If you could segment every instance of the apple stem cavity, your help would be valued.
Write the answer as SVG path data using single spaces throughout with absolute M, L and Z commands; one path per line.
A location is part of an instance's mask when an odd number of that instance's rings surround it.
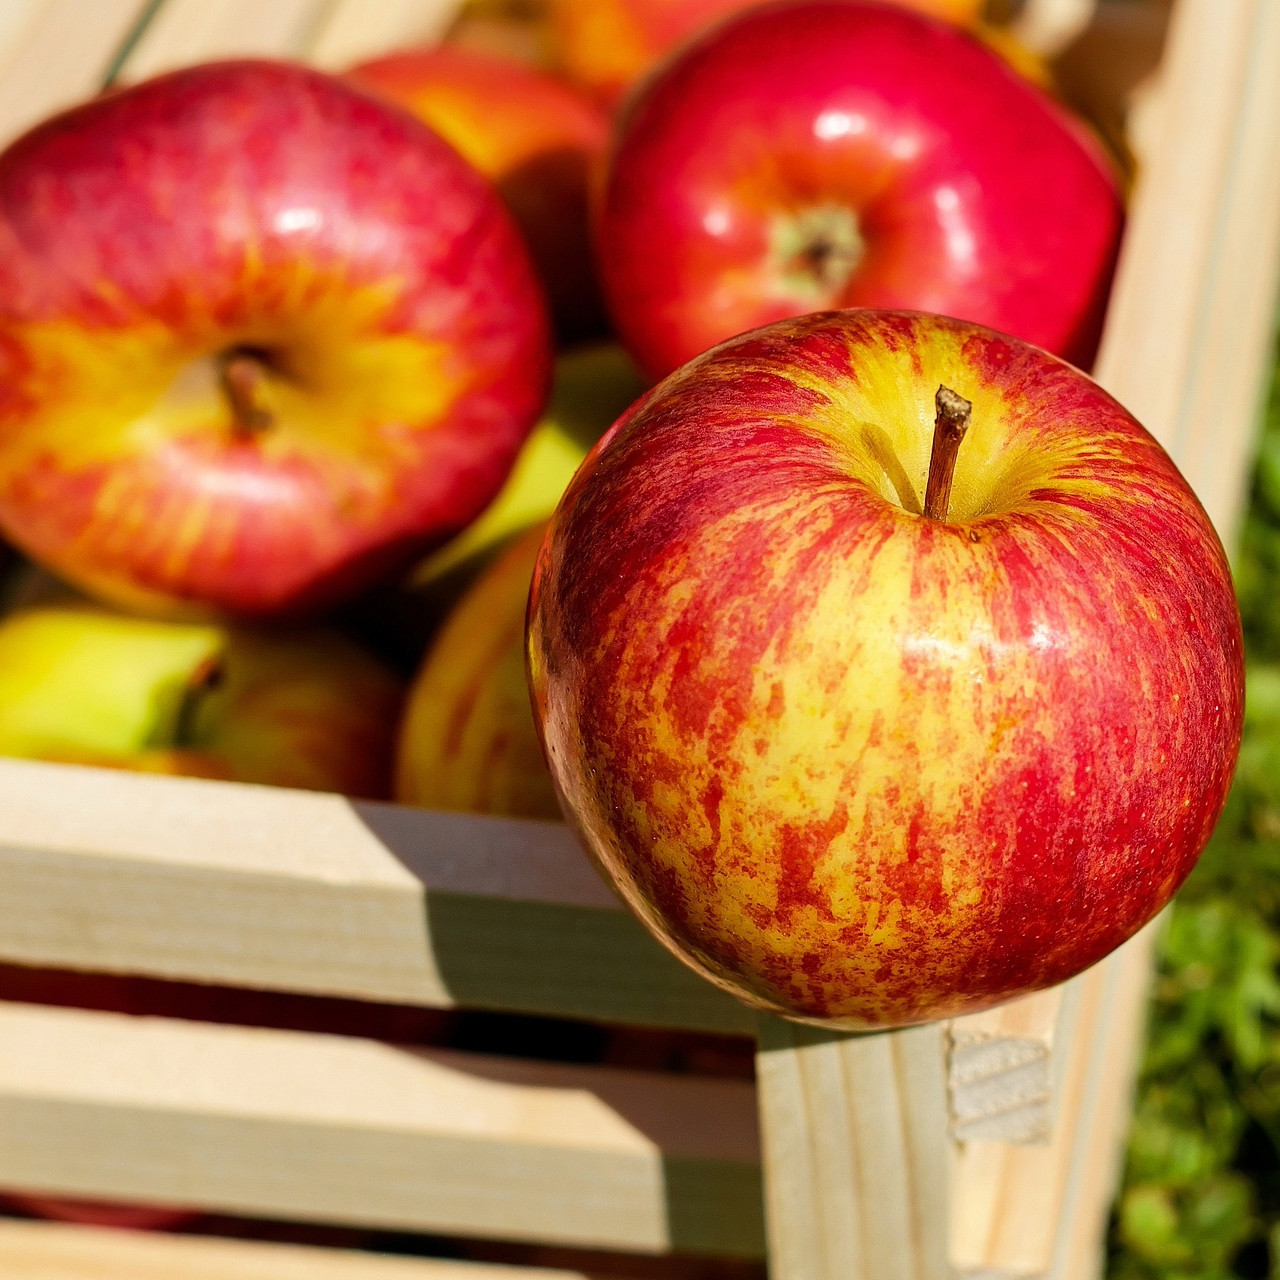
M 226 674 L 224 658 L 221 654 L 215 654 L 203 660 L 191 674 L 182 690 L 173 723 L 171 746 L 178 749 L 190 749 L 198 744 L 198 716 L 207 697 L 223 685 Z
M 230 410 L 234 432 L 241 437 L 250 439 L 272 426 L 273 416 L 262 403 L 261 390 L 266 374 L 264 362 L 259 356 L 242 348 L 234 348 L 218 358 L 219 383 Z
M 940 385 L 935 398 L 936 416 L 923 513 L 924 517 L 946 522 L 958 451 L 971 421 L 972 403 L 944 385 Z

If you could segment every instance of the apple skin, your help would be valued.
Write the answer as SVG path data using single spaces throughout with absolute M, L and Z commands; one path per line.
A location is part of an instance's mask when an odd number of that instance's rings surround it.
M 551 0 L 551 32 L 557 60 L 569 76 L 609 107 L 616 106 L 625 93 L 660 57 L 711 24 L 759 4 L 760 0 Z M 888 0 L 899 6 L 965 26 L 979 19 L 984 0 Z
M 455 46 L 438 45 L 396 53 L 358 65 L 347 74 L 352 82 L 396 102 L 427 124 L 495 185 L 521 229 L 548 296 L 560 340 L 566 343 L 600 335 L 608 326 L 593 264 L 589 240 L 588 185 L 593 168 L 602 163 L 610 126 L 604 112 L 572 86 L 515 60 Z
M 524 636 L 529 587 L 545 530 L 540 523 L 517 537 L 462 598 L 429 649 L 410 689 L 397 752 L 395 800 L 415 806 L 522 817 L 560 819 L 559 804 L 545 765 L 531 711 L 525 669 Z
M 1019 340 L 959 321 L 921 314 L 854 311 L 787 320 L 723 344 L 669 378 L 604 437 L 574 480 L 551 524 L 533 581 L 527 642 L 535 715 L 564 811 L 628 904 L 679 958 L 751 1005 L 852 1030 L 884 1028 L 970 1012 L 1064 980 L 1103 957 L 1156 915 L 1192 868 L 1223 806 L 1240 743 L 1243 700 L 1242 631 L 1226 560 L 1206 515 L 1167 455 L 1120 405 L 1073 367 Z M 943 384 L 972 401 L 972 425 L 960 449 L 948 519 L 916 515 L 929 463 L 936 389 Z
M 0 529 L 27 553 L 91 594 L 139 612 L 192 616 L 304 614 L 333 604 L 463 528 L 497 492 L 546 397 L 551 356 L 545 305 L 518 232 L 488 183 L 419 121 L 333 77 L 282 63 L 248 61 L 201 65 L 110 93 L 45 122 L 0 154 L 0 388 Z M 249 361 L 269 426 L 237 425 L 217 376 L 218 360 L 233 353 Z
M 177 623 L 122 616 L 91 605 L 69 604 L 19 610 L 0 620 L 0 755 L 328 791 L 378 800 L 389 796 L 393 746 L 404 694 L 400 681 L 375 659 L 338 633 L 319 628 L 266 632 L 207 624 Z
M 622 116 L 596 218 L 597 251 L 605 296 L 619 334 L 645 371 L 657 379 L 726 337 L 789 316 L 832 307 L 903 308 L 952 315 L 1008 331 L 1085 367 L 1095 351 L 1122 223 L 1119 185 L 1101 147 L 1049 97 L 1020 77 L 982 43 L 954 27 L 881 5 L 848 0 L 803 0 L 747 13 L 706 33 L 650 79 Z

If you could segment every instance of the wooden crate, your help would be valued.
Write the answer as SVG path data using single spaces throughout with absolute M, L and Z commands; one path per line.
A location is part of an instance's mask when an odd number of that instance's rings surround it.
M 679 967 L 615 903 L 561 825 L 412 811 L 321 795 L 0 760 L 0 962 L 436 1007 L 472 1008 L 757 1036 L 757 1084 L 399 1048 L 362 1038 L 0 1003 L 0 1185 L 66 1195 L 178 1204 L 247 1215 L 647 1252 L 768 1258 L 773 1280 L 926 1280 L 1096 1276 L 1141 1029 L 1151 931 L 1070 984 L 977 1016 L 881 1036 L 835 1036 L 754 1015 Z M 1026 0 L 1014 19 L 1029 40 L 1063 53 L 1063 75 L 1105 128 L 1118 129 L 1130 98 L 1129 135 L 1141 164 L 1096 375 L 1171 449 L 1229 543 L 1241 505 L 1260 378 L 1269 356 L 1280 238 L 1280 6 L 1270 0 Z M 100 87 L 212 56 L 252 53 L 298 56 L 332 68 L 391 46 L 440 36 L 456 20 L 455 0 L 7 0 L 0 4 L 0 136 Z M 15 1280 L 289 1280 L 563 1280 L 569 1273 L 373 1257 L 353 1252 L 0 1222 L 0 1273 Z

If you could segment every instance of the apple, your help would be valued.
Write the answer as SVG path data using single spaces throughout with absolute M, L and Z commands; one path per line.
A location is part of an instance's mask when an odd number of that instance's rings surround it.
M 497 492 L 545 400 L 551 360 L 546 309 L 519 233 L 487 182 L 419 121 L 333 77 L 282 62 L 244 61 L 197 66 L 107 94 L 38 126 L 0 154 L 0 345 L 5 363 L 0 415 L 0 530 L 28 554 L 93 595 L 144 613 L 255 616 L 320 610 L 447 539 L 476 515 Z
M 919 15 L 857 0 L 805 0 L 746 13 L 714 29 L 658 72 L 629 104 L 613 148 L 597 217 L 597 246 L 604 293 L 620 336 L 646 372 L 658 378 L 733 333 L 827 307 L 868 306 L 936 311 L 1000 328 L 1085 366 L 1096 346 L 1123 218 L 1118 183 L 1100 146 L 1061 108 L 972 36 Z
M 589 244 L 588 181 L 593 167 L 602 162 L 610 125 L 602 111 L 572 86 L 513 59 L 450 45 L 438 45 L 391 54 L 352 68 L 348 79 L 395 102 L 419 117 L 495 184 L 523 233 L 546 290 L 562 342 L 580 340 L 603 332 L 606 323 Z
M 558 356 L 550 405 L 521 450 L 507 482 L 493 503 L 459 535 L 420 562 L 402 582 L 370 592 L 343 614 L 343 625 L 399 668 L 411 670 L 419 665 L 425 648 L 469 588 L 515 535 L 534 523 L 546 521 L 590 447 L 645 387 L 632 361 L 617 344 L 603 343 L 569 349 Z
M 457 537 L 424 560 L 411 577 L 418 584 L 433 581 L 459 566 L 478 564 L 512 535 L 534 523 L 547 520 L 589 450 L 609 426 L 646 388 L 627 352 L 612 342 L 571 348 L 557 357 L 551 398 L 546 411 L 523 446 L 505 485 L 488 508 Z
M 1197 499 L 1162 449 L 1119 404 L 1077 369 L 1027 343 L 969 323 L 913 312 L 843 311 L 784 321 L 724 343 L 666 380 L 605 436 L 579 472 L 552 520 L 531 587 L 528 644 L 535 717 L 565 814 L 632 909 L 687 964 L 756 1007 L 848 1029 L 877 1029 L 961 1014 L 1061 981 L 1099 960 L 1156 915 L 1191 869 L 1220 814 L 1240 743 L 1243 698 L 1242 627 L 1223 550 Z
M 395 777 L 395 799 L 414 806 L 515 816 L 559 819 L 559 806 L 541 752 L 531 711 L 525 673 L 524 626 L 531 577 L 544 532 L 542 523 L 517 538 L 464 595 L 430 647 L 412 684 L 399 739 Z
M 379 799 L 389 793 L 392 753 L 403 693 L 399 679 L 347 638 L 326 629 L 277 632 L 127 617 L 84 603 L 21 609 L 0 620 L 0 755 L 6 755 L 338 792 Z
M 616 105 L 628 88 L 659 58 L 712 23 L 758 5 L 761 0 L 551 0 L 551 32 L 556 58 L 568 75 L 608 106 Z M 966 26 L 978 21 L 985 0 L 888 0 L 902 7 Z

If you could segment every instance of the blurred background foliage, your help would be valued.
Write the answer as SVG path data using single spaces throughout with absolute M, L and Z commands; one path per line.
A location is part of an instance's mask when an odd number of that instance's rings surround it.
M 1233 791 L 1216 833 L 1197 868 L 1175 901 L 1159 950 L 1158 970 L 1122 1187 L 1111 1234 L 1110 1280 L 1280 1280 L 1280 713 L 1280 363 L 1267 399 L 1249 509 L 1233 565 L 1244 619 L 1248 673 L 1245 737 Z

